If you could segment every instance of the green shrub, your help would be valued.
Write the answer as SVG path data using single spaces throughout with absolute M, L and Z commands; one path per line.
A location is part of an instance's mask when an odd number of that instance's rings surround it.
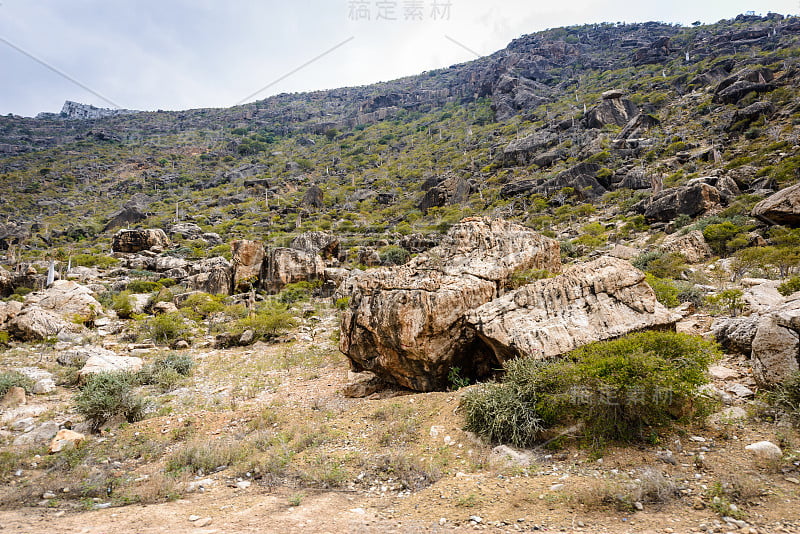
M 706 301 L 713 306 L 716 306 L 720 312 L 726 313 L 735 316 L 744 310 L 745 302 L 743 299 L 743 291 L 738 289 L 727 289 L 706 298 Z
M 191 334 L 191 329 L 180 312 L 173 312 L 155 316 L 147 319 L 141 327 L 141 332 L 158 344 L 170 344 L 181 339 L 188 340 Z
M 401 265 L 406 263 L 410 257 L 410 253 L 404 248 L 397 246 L 389 246 L 380 251 L 379 255 L 382 265 Z
M 767 392 L 764 397 L 768 405 L 779 414 L 785 414 L 792 422 L 796 426 L 800 426 L 800 372 L 795 372 L 786 380 L 777 386 L 771 391 Z
M 679 298 L 680 290 L 671 280 L 659 278 L 650 273 L 645 273 L 647 284 L 654 290 L 657 300 L 663 305 L 669 308 L 673 308 L 679 306 L 681 302 Z
M 679 418 L 705 415 L 705 404 L 698 392 L 698 387 L 707 381 L 706 373 L 708 365 L 720 355 L 716 345 L 699 337 L 669 332 L 643 332 L 625 336 L 616 340 L 593 343 L 571 352 L 561 359 L 544 361 L 531 358 L 521 358 L 508 362 L 506 375 L 501 383 L 493 383 L 470 391 L 462 400 L 466 421 L 465 428 L 493 441 L 507 442 L 519 446 L 530 446 L 542 438 L 544 430 L 557 425 L 577 424 L 586 439 L 597 444 L 607 440 L 636 441 L 652 439 L 656 430 L 668 426 Z
M 318 285 L 305 281 L 295 283 L 287 284 L 278 295 L 278 299 L 281 303 L 289 305 L 295 302 L 307 300 L 311 298 L 313 290 Z
M 267 302 L 252 316 L 241 319 L 237 321 L 230 327 L 229 332 L 235 336 L 240 336 L 245 330 L 252 330 L 254 333 L 254 340 L 264 339 L 269 340 L 279 336 L 295 326 L 296 321 L 284 304 L 273 302 Z
M 119 263 L 118 259 L 110 256 L 99 254 L 78 254 L 71 256 L 72 266 L 98 267 L 101 268 L 107 268 L 115 266 Z
M 729 220 L 720 223 L 707 225 L 703 230 L 704 238 L 715 253 L 721 255 L 731 253 L 748 245 L 749 241 L 746 234 L 749 230 L 749 226 L 741 226 Z
M 659 278 L 677 278 L 681 276 L 688 267 L 684 256 L 678 253 L 670 252 L 671 253 L 662 254 L 654 258 L 647 263 L 645 270 L 650 273 Z
M 200 292 L 190 295 L 183 303 L 180 308 L 183 313 L 193 318 L 205 318 L 214 313 L 221 312 L 226 308 L 222 302 L 224 297 Z
M 31 393 L 34 383 L 34 381 L 25 375 L 17 371 L 5 371 L 0 373 L 0 399 L 4 396 L 11 387 L 22 387 L 27 393 Z
M 781 295 L 787 296 L 797 291 L 800 291 L 800 276 L 794 276 L 789 279 L 778 286 L 778 290 Z
M 146 365 L 137 373 L 136 378 L 140 384 L 151 384 L 159 386 L 164 391 L 169 391 L 173 389 L 186 377 L 190 375 L 195 363 L 191 356 L 187 354 L 174 353 L 170 353 L 160 357 L 153 362 Z
M 136 381 L 133 374 L 122 372 L 90 374 L 83 387 L 75 398 L 75 405 L 78 412 L 85 416 L 93 431 L 97 431 L 110 419 L 117 416 L 123 416 L 129 423 L 144 419 L 147 406 L 146 401 L 134 392 L 133 387 Z
M 130 318 L 134 310 L 134 300 L 130 291 L 125 290 L 112 297 L 112 308 L 120 318 Z
M 151 293 L 156 291 L 162 288 L 163 286 L 157 282 L 150 281 L 146 280 L 133 280 L 127 285 L 127 290 L 132 293 Z

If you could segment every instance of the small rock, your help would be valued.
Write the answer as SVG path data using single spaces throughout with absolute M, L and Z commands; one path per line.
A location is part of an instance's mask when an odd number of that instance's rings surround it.
M 60 452 L 66 447 L 71 446 L 76 446 L 86 440 L 85 435 L 68 429 L 60 429 L 51 442 L 48 451 L 49 449 L 50 454 Z
M 54 380 L 51 378 L 44 378 L 35 382 L 35 383 L 32 389 L 33 393 L 38 395 L 50 393 L 55 390 L 56 385 Z
M 706 440 L 706 438 L 699 436 L 691 436 L 689 439 L 694 442 L 705 442 Z
M 746 446 L 745 448 L 757 457 L 766 459 L 775 460 L 782 458 L 782 450 L 778 446 L 771 442 L 767 441 L 762 441 Z
M 51 492 L 46 492 L 42 494 L 42 498 L 47 500 L 51 499 L 55 499 L 56 497 L 55 493 Z
M 188 520 L 191 522 L 195 522 L 202 518 L 201 517 L 201 516 L 192 514 L 188 518 Z
M 792 477 L 786 477 L 784 480 L 791 483 L 800 485 L 800 479 Z
M 14 408 L 21 405 L 25 405 L 27 401 L 26 398 L 25 391 L 22 387 L 14 386 L 9 389 L 0 401 L 0 409 Z
M 644 507 L 642 503 L 638 501 L 637 501 L 635 502 L 634 503 L 634 507 L 639 511 L 643 511 L 644 509 Z
M 254 339 L 254 331 L 250 329 L 246 329 L 241 335 L 239 341 L 239 345 L 248 345 L 252 343 Z
M 709 367 L 709 373 L 712 378 L 720 380 L 728 380 L 739 376 L 738 372 L 729 368 L 719 365 L 714 365 Z
M 469 517 L 469 521 L 475 523 L 475 524 L 479 524 L 483 522 L 483 520 L 480 516 L 474 515 L 473 515 Z
M 11 429 L 15 431 L 23 431 L 30 428 L 34 426 L 35 422 L 32 417 L 26 417 L 13 422 L 11 425 Z
M 252 483 L 251 481 L 246 480 L 242 480 L 237 482 L 235 484 L 238 489 L 246 489 L 250 487 Z
M 189 343 L 185 340 L 180 340 L 175 343 L 174 348 L 177 350 L 182 350 L 187 349 L 190 347 Z
M 194 526 L 200 528 L 205 527 L 211 524 L 212 522 L 212 518 L 210 517 L 206 517 L 198 520 L 194 522 Z
M 755 393 L 747 387 L 741 384 L 736 383 L 727 387 L 726 390 L 740 398 L 746 398 L 753 397 Z
M 186 492 L 190 493 L 198 491 L 203 491 L 205 488 L 215 486 L 215 480 L 206 478 L 208 479 L 197 480 L 190 482 L 187 485 Z
M 564 486 L 564 484 L 560 483 L 556 483 L 558 484 L 554 484 L 550 487 L 550 491 L 556 491 L 561 490 Z

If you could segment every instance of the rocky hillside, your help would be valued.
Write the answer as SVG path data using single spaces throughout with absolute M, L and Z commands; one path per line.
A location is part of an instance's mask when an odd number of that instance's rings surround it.
M 65 529 L 100 532 L 134 520 L 145 532 L 219 530 L 307 532 L 500 531 L 791 532 L 798 528 L 800 391 L 800 20 L 770 13 L 686 28 L 654 23 L 559 28 L 522 37 L 491 56 L 446 69 L 370 86 L 278 96 L 235 108 L 162 112 L 106 110 L 68 102 L 61 114 L 0 118 L 0 526 L 50 532 L 54 520 Z M 130 503 L 152 504 L 144 515 Z

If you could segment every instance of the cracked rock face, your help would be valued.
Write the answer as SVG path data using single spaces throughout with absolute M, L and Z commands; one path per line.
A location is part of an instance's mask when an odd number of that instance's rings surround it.
M 536 281 L 492 301 L 468 313 L 466 318 L 500 363 L 517 356 L 548 357 L 558 356 L 588 343 L 614 338 L 633 331 L 674 324 L 680 317 L 657 302 L 654 291 L 646 284 L 644 274 L 625 260 L 609 257 L 602 257 L 594 261 L 570 267 L 560 276 Z
M 758 320 L 756 332 L 752 342 L 752 357 L 753 373 L 757 383 L 763 387 L 771 387 L 780 383 L 800 369 L 800 294 L 796 293 L 788 297 L 783 305 L 762 316 Z
M 488 375 L 497 364 L 492 352 L 484 345 L 465 321 L 466 313 L 496 298 L 509 284 L 513 275 L 528 268 L 560 272 L 560 248 L 557 241 L 544 237 L 522 226 L 498 219 L 468 218 L 455 225 L 439 245 L 399 267 L 377 269 L 361 273 L 346 282 L 350 289 L 350 307 L 342 316 L 340 349 L 350 360 L 354 371 L 370 371 L 386 381 L 421 391 L 440 389 L 447 385 L 447 377 L 452 367 L 459 367 L 466 374 L 477 376 Z

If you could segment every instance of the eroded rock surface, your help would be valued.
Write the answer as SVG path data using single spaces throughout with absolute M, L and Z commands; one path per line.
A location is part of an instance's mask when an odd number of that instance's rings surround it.
M 680 318 L 657 302 L 654 291 L 646 284 L 644 274 L 626 261 L 610 257 L 602 257 L 593 261 L 571 267 L 559 276 L 534 282 L 494 300 L 468 313 L 467 319 L 487 346 L 491 347 L 497 360 L 501 363 L 516 356 L 549 357 L 560 355 L 591 342 L 614 338 L 633 331 L 673 324 Z
M 491 351 L 482 344 L 465 320 L 465 313 L 495 298 L 507 287 L 513 275 L 527 269 L 542 269 L 554 272 L 560 271 L 560 249 L 557 241 L 544 237 L 527 228 L 500 219 L 468 218 L 455 225 L 440 244 L 402 266 L 377 269 L 358 274 L 342 284 L 350 288 L 350 307 L 342 316 L 340 349 L 348 356 L 354 371 L 371 371 L 384 380 L 417 390 L 426 391 L 444 387 L 451 367 L 458 366 L 466 373 L 477 376 L 489 373 L 496 362 Z

